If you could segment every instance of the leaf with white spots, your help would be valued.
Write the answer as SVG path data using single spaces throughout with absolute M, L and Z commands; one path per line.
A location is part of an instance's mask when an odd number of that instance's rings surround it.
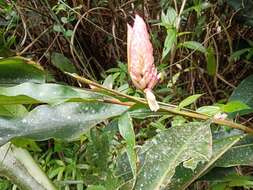
M 216 165 L 216 161 L 220 164 L 219 159 L 223 160 L 223 156 L 227 154 L 225 153 L 242 138 L 245 136 L 243 135 L 237 135 L 239 134 L 230 136 L 226 135 L 213 140 L 213 152 L 212 156 L 208 162 L 202 162 L 200 165 L 199 163 L 197 167 L 194 171 L 184 168 L 181 164 L 180 166 L 176 168 L 176 172 L 172 179 L 171 178 L 171 183 L 166 186 L 166 189 L 178 189 L 183 190 L 190 186 L 194 181 L 198 179 Z
M 0 87 L 0 105 L 8 103 L 9 104 L 28 104 L 43 103 L 56 104 L 69 101 L 80 102 L 90 101 L 106 97 L 104 95 L 86 90 L 72 87 L 58 84 L 53 84 L 49 83 L 45 84 L 27 83 L 22 83 L 22 84 L 10 87 Z
M 210 128 L 210 122 L 194 122 L 172 127 L 165 131 L 163 131 L 156 135 L 152 140 L 147 142 L 142 148 L 140 153 L 144 159 L 142 166 L 136 180 L 135 190 L 156 190 L 161 189 L 169 184 L 171 179 L 175 172 L 175 168 L 182 162 L 186 168 L 191 168 L 193 171 L 199 162 L 204 162 L 209 160 L 212 154 L 212 136 Z
M 30 138 L 34 140 L 43 140 L 51 138 L 55 138 L 68 140 L 72 140 L 78 138 L 83 133 L 87 131 L 92 127 L 101 122 L 112 117 L 118 116 L 129 108 L 125 106 L 101 103 L 96 103 L 92 102 L 90 103 L 64 103 L 56 106 L 42 105 L 37 107 L 26 115 L 22 117 L 0 117 L 0 145 L 5 143 L 11 139 L 18 137 L 26 137 Z

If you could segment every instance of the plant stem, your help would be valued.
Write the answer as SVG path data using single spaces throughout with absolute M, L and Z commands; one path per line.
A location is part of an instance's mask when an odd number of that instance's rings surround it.
M 79 81 L 84 83 L 95 87 L 106 91 L 107 92 L 114 95 L 129 99 L 135 102 L 141 103 L 143 104 L 147 104 L 147 101 L 144 99 L 139 98 L 131 96 L 124 94 L 112 89 L 109 89 L 95 82 L 80 76 L 79 75 L 66 72 L 64 72 L 68 75 L 74 78 Z
M 182 14 L 187 0 L 183 0 L 180 10 L 180 12 L 178 13 L 176 25 L 176 29 L 179 30 L 181 18 L 180 18 Z
M 179 31 L 181 18 L 180 18 L 182 14 L 187 0 L 183 0 L 181 7 L 176 19 L 175 27 L 177 32 Z M 176 54 L 176 44 L 173 44 L 171 51 L 170 58 L 170 77 L 172 80 L 172 74 L 173 76 L 172 69 L 172 65 L 173 65 Z M 176 6 L 177 6 L 175 2 L 175 7 L 177 10 Z
M 230 127 L 233 128 L 241 130 L 247 133 L 252 133 L 253 135 L 253 129 L 248 127 L 241 124 L 236 123 L 232 121 L 224 119 L 217 119 L 210 117 L 210 116 L 199 113 L 192 110 L 186 109 L 181 109 L 180 111 L 176 105 L 168 104 L 162 102 L 158 102 L 161 111 L 165 111 L 173 114 L 203 120 L 209 120 L 211 119 L 213 123 L 220 125 L 225 125 Z M 76 74 L 75 74 L 64 72 L 68 75 L 83 83 L 94 86 L 95 87 L 104 90 L 109 93 L 118 96 L 126 98 L 134 102 L 122 102 L 116 99 L 104 100 L 104 102 L 111 103 L 128 106 L 130 107 L 134 105 L 134 103 L 139 103 L 143 104 L 148 105 L 147 101 L 143 98 L 139 98 L 124 94 L 115 90 L 111 89 L 109 89 L 99 84 L 88 79 L 82 77 Z

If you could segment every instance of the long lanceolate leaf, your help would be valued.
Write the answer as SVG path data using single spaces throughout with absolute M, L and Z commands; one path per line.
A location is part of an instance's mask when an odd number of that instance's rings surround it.
M 92 127 L 101 122 L 109 118 L 119 115 L 128 109 L 128 107 L 117 105 L 101 103 L 95 103 L 66 103 L 55 106 L 43 105 L 37 107 L 25 116 L 20 118 L 14 118 L 0 117 L 0 144 L 4 144 L 11 139 L 17 137 L 28 137 L 35 140 L 43 140 L 51 138 L 55 138 L 71 140 L 80 137 L 80 133 L 81 134 L 88 130 Z
M 144 162 L 142 167 L 137 178 L 135 190 L 139 190 L 143 189 L 148 190 L 157 190 L 168 185 L 171 179 L 175 172 L 175 168 L 181 163 L 183 163 L 185 167 L 190 168 L 194 170 L 197 165 L 199 161 L 208 161 L 212 154 L 212 138 L 211 131 L 209 126 L 209 122 L 202 123 L 197 122 L 189 123 L 182 126 L 175 126 L 171 128 L 166 131 L 161 132 L 150 141 L 145 144 L 141 151 L 142 158 L 144 155 Z
M 10 84 L 19 84 L 25 82 L 29 82 L 44 83 L 45 81 L 45 74 L 43 70 L 39 65 L 32 61 L 24 58 L 22 57 L 10 57 L 12 58 L 0 59 L 0 84 L 5 84 L 3 85 Z
M 56 84 L 44 84 L 28 83 L 25 83 L 11 87 L 0 87 L 0 104 L 27 104 L 42 103 L 57 104 L 69 101 L 90 101 L 98 99 L 105 97 L 97 93 L 86 90 L 75 88 L 68 86 Z

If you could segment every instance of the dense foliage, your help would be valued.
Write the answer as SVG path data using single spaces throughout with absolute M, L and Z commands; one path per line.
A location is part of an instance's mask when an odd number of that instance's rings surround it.
M 0 154 L 0 190 L 14 189 L 43 190 L 63 189 L 68 190 L 114 190 L 118 189 L 151 190 L 165 189 L 178 190 L 189 189 L 200 190 L 205 189 L 218 190 L 247 189 L 253 188 L 252 168 L 253 152 L 252 136 L 253 130 L 252 116 L 253 110 L 253 17 L 252 13 L 253 5 L 252 0 L 221 0 L 217 1 L 191 0 L 152 0 L 148 1 L 128 0 L 66 0 L 50 1 L 0 0 Z M 131 25 L 136 14 L 140 15 L 146 22 L 153 47 L 155 64 L 162 79 L 151 92 L 155 94 L 159 110 L 151 111 L 144 92 L 133 85 L 127 64 L 127 22 Z

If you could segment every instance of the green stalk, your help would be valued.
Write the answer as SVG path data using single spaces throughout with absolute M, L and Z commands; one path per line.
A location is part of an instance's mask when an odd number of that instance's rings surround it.
M 241 130 L 247 133 L 252 133 L 253 135 L 253 129 L 226 119 L 217 119 L 210 117 L 210 116 L 199 113 L 192 110 L 187 109 L 183 109 L 179 110 L 176 105 L 168 104 L 162 102 L 158 102 L 158 103 L 160 107 L 160 111 L 166 111 L 173 114 L 203 120 L 209 120 L 211 119 L 213 123 L 220 125 L 225 125 L 229 127 Z M 99 89 L 101 89 L 113 95 L 121 97 L 126 98 L 136 103 L 139 103 L 143 104 L 148 105 L 147 101 L 143 98 L 139 98 L 124 94 L 115 90 L 111 89 L 109 89 L 97 83 L 83 77 L 79 76 L 80 75 L 64 72 L 68 75 L 74 78 L 80 82 L 90 85 L 91 85 Z M 128 102 L 129 103 L 124 102 L 124 105 L 132 106 L 133 104 L 134 103 Z M 109 102 L 118 104 L 116 103 L 119 101 L 111 100 L 113 101 L 107 100 Z

